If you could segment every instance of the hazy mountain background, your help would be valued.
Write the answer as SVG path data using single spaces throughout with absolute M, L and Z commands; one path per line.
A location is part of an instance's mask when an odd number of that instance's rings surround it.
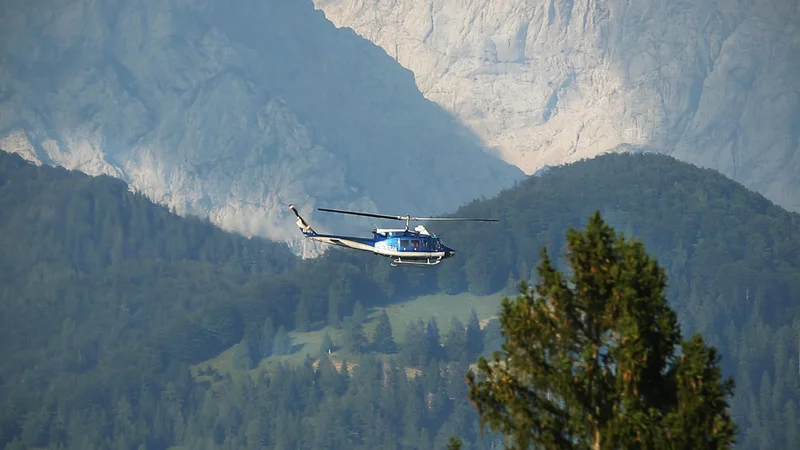
M 0 11 L 0 148 L 27 158 L 0 152 L 0 441 L 9 448 L 175 448 L 442 448 L 450 436 L 464 437 L 467 448 L 491 448 L 495 441 L 479 439 L 476 413 L 465 397 L 463 378 L 467 365 L 502 342 L 496 319 L 498 299 L 534 274 L 541 247 L 560 256 L 567 227 L 580 227 L 596 208 L 619 230 L 640 237 L 669 273 L 669 298 L 686 332 L 699 331 L 722 352 L 724 371 L 737 377 L 732 411 L 741 430 L 739 448 L 798 448 L 798 350 L 800 281 L 800 218 L 713 170 L 703 170 L 662 155 L 609 155 L 558 168 L 557 164 L 612 150 L 670 153 L 717 169 L 789 208 L 798 209 L 798 6 L 774 2 L 618 2 L 423 1 L 318 2 L 336 24 L 349 23 L 387 51 L 347 29 L 337 29 L 309 0 L 223 1 L 212 0 L 120 1 L 11 0 Z M 436 229 L 460 255 L 432 271 L 392 269 L 385 258 L 337 249 L 322 258 L 300 262 L 284 244 L 224 232 L 203 219 L 179 217 L 144 196 L 180 212 L 206 216 L 224 228 L 291 241 L 299 236 L 285 203 L 295 202 L 318 229 L 345 224 L 343 217 L 309 214 L 317 205 L 427 214 L 445 212 L 502 219 L 490 232 L 482 224 L 444 223 Z M 479 143 L 478 134 L 509 161 L 536 175 L 498 194 L 525 174 Z M 61 165 L 101 177 L 48 167 Z
M 283 240 L 300 237 L 286 204 L 294 202 L 318 230 L 346 221 L 368 231 L 373 223 L 328 214 L 312 215 L 316 205 L 425 215 L 441 213 L 480 196 L 491 195 L 521 179 L 525 173 L 483 150 L 474 136 L 435 103 L 422 97 L 411 74 L 378 47 L 349 30 L 337 30 L 309 0 L 223 1 L 212 0 L 118 1 L 17 0 L 3 3 L 0 20 L 0 148 L 23 155 L 27 159 L 121 178 L 141 193 L 180 212 L 206 216 L 226 229 Z
M 647 146 L 689 162 L 716 169 L 791 210 L 800 211 L 800 15 L 800 2 L 780 0 L 593 0 L 582 2 L 571 0 L 532 1 L 528 0 L 313 0 L 337 26 L 348 27 L 381 46 L 402 65 L 413 71 L 422 93 L 456 115 L 508 161 L 531 173 L 546 165 L 555 165 L 602 153 L 623 144 Z

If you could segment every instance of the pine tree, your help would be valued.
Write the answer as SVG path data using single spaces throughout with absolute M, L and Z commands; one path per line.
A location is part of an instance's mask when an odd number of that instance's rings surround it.
M 431 317 L 425 327 L 425 338 L 428 352 L 425 356 L 426 359 L 424 363 L 431 359 L 440 359 L 443 352 L 441 344 L 440 334 L 437 321 L 436 321 L 435 317 Z
M 506 341 L 491 363 L 481 356 L 478 362 L 478 373 L 468 372 L 469 397 L 478 411 L 482 428 L 488 425 L 493 431 L 503 433 L 514 442 L 514 448 L 589 448 L 596 449 L 637 447 L 652 448 L 729 448 L 735 441 L 735 426 L 729 416 L 727 397 L 732 394 L 733 380 L 722 381 L 716 349 L 706 346 L 699 334 L 683 343 L 675 314 L 668 306 L 665 296 L 666 274 L 656 261 L 648 256 L 641 242 L 616 235 L 596 211 L 583 232 L 571 229 L 567 233 L 567 260 L 573 274 L 569 280 L 554 268 L 545 248 L 538 269 L 539 283 L 531 289 L 522 281 L 517 300 L 503 299 L 500 323 Z M 674 355 L 680 344 L 680 357 Z
M 332 298 L 329 302 L 329 308 L 327 320 L 329 325 L 337 329 L 341 327 L 338 310 L 338 304 L 339 300 Z
M 276 332 L 275 336 L 273 340 L 273 345 L 272 354 L 277 355 L 287 355 L 291 354 L 292 348 L 292 341 L 287 331 L 283 325 L 281 325 Z
M 328 293 L 329 299 L 328 303 L 329 307 L 328 316 L 328 324 L 336 328 L 341 328 L 340 315 L 352 294 L 352 289 L 350 279 L 346 277 L 343 277 L 335 280 L 329 287 L 329 291 Z
M 365 318 L 365 313 L 362 305 L 360 301 L 355 301 L 353 308 L 352 320 L 358 323 L 362 323 Z
M 310 311 L 307 302 L 304 297 L 300 302 L 295 314 L 295 327 L 297 331 L 303 332 L 308 330 L 310 318 Z
M 483 332 L 480 327 L 480 323 L 475 309 L 473 308 L 470 312 L 470 316 L 466 330 L 466 341 L 467 348 L 470 358 L 474 358 L 483 352 L 484 345 L 483 340 Z
M 329 333 L 325 332 L 322 342 L 320 346 L 319 353 L 323 357 L 328 354 L 334 350 L 334 344 Z
M 257 362 L 272 355 L 274 344 L 274 340 L 276 332 L 272 319 L 267 317 L 260 329 L 260 336 L 258 348 L 259 350 L 258 357 L 252 359 L 257 359 Z
M 378 316 L 378 322 L 375 329 L 373 337 L 373 345 L 376 351 L 389 354 L 396 352 L 396 344 L 393 337 L 391 324 L 385 310 L 382 310 Z
M 342 324 L 345 330 L 344 343 L 344 347 L 351 352 L 361 352 L 364 348 L 367 341 L 365 336 L 363 324 L 359 321 L 355 320 L 351 317 L 347 316 Z
M 409 322 L 404 332 L 404 338 L 400 353 L 405 364 L 413 366 L 424 364 L 423 360 L 428 351 L 428 347 L 425 334 L 424 325 L 421 321 L 415 322 Z
M 456 316 L 452 316 L 450 322 L 450 328 L 447 333 L 444 340 L 444 347 L 449 361 L 458 361 L 466 355 L 467 345 L 465 327 L 461 321 Z

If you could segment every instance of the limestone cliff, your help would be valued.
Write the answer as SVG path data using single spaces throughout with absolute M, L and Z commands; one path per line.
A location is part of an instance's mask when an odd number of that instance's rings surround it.
M 491 195 L 524 176 L 524 172 L 482 149 L 475 137 L 436 104 L 422 97 L 411 74 L 378 47 L 349 30 L 336 29 L 308 0 L 225 1 L 221 0 L 144 0 L 122 1 L 10 0 L 0 11 L 0 146 L 46 164 L 56 164 L 93 174 L 104 173 L 122 178 L 154 200 L 173 206 L 178 212 L 205 215 L 227 229 L 279 239 L 295 239 L 300 235 L 285 204 L 294 202 L 321 231 L 328 225 L 356 224 L 343 232 L 369 231 L 373 223 L 310 212 L 318 205 L 426 215 L 449 211 L 479 195 Z
M 459 117 L 490 145 L 499 148 L 504 158 L 531 174 L 541 167 L 593 156 L 624 144 L 652 147 L 681 159 L 718 170 L 790 209 L 800 210 L 800 10 L 799 2 L 780 0 L 591 0 L 578 2 L 573 0 L 314 0 L 337 26 L 348 27 L 383 47 L 397 61 L 414 72 L 422 93 Z

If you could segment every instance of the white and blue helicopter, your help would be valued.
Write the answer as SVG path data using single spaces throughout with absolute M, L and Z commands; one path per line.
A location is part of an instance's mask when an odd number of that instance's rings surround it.
M 392 229 L 388 228 L 376 228 L 372 230 L 373 238 L 347 236 L 316 233 L 311 227 L 300 215 L 291 203 L 288 207 L 297 217 L 297 224 L 306 238 L 328 244 L 335 245 L 357 250 L 368 251 L 381 256 L 394 258 L 391 264 L 394 268 L 401 265 L 425 267 L 438 265 L 442 260 L 453 257 L 456 251 L 444 244 L 440 238 L 430 232 L 422 225 L 418 225 L 412 230 L 408 229 L 410 221 L 463 221 L 498 222 L 497 219 L 436 217 L 429 218 L 421 217 L 387 215 L 323 208 L 318 208 L 319 211 L 405 221 L 405 228 Z

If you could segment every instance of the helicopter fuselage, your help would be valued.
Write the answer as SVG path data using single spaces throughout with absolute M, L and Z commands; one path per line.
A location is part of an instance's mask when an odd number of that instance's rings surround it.
M 369 251 L 380 256 L 396 258 L 392 265 L 410 264 L 415 265 L 436 265 L 442 260 L 453 257 L 456 251 L 444 245 L 439 237 L 430 234 L 419 225 L 416 230 L 394 229 L 373 229 L 373 238 L 348 236 L 328 234 L 317 234 L 313 230 L 309 231 L 303 230 L 304 236 L 309 239 L 328 244 L 340 246 L 358 250 Z M 298 224 L 302 230 L 302 225 Z

